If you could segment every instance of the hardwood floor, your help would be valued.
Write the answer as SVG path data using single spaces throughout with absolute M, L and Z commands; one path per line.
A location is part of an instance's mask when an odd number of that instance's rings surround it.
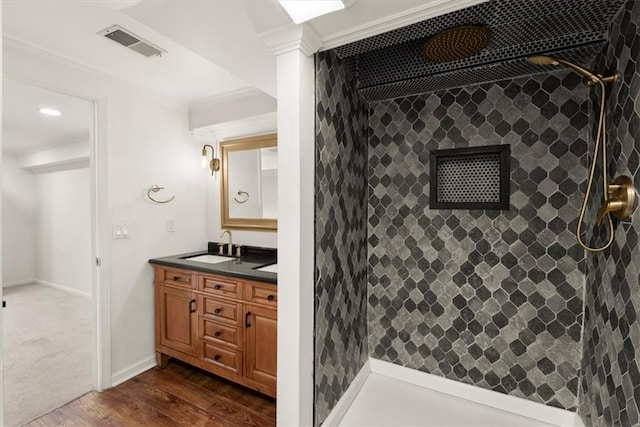
M 227 426 L 231 427 L 258 426 L 276 426 L 276 409 L 275 400 L 239 386 L 193 367 L 172 359 L 165 369 L 154 368 L 116 387 L 101 393 L 91 392 L 27 424 L 31 427 L 50 426 L 88 426 L 98 425 L 121 426 Z

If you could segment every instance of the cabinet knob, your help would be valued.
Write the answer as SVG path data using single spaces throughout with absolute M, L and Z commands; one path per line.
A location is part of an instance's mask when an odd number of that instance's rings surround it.
M 176 281 L 180 279 L 180 276 L 173 276 L 172 279 L 174 281 Z
M 217 290 L 218 290 L 222 288 L 222 285 L 221 284 L 217 284 L 213 287 Z
M 220 361 L 221 355 L 217 354 L 214 356 L 214 360 L 218 361 L 219 359 Z
M 267 298 L 268 301 L 273 301 L 275 298 L 275 296 L 273 295 L 268 295 Z
M 222 308 L 216 308 L 214 311 L 215 314 L 219 314 L 222 310 Z
M 221 331 L 216 331 L 214 334 L 215 337 L 217 337 L 221 336 Z

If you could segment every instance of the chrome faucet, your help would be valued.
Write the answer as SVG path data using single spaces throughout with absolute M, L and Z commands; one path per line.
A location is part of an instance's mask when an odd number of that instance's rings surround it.
M 230 257 L 231 256 L 233 255 L 232 248 L 232 234 L 230 230 L 223 230 L 220 235 L 220 239 L 224 237 L 224 234 L 228 234 L 229 238 L 228 248 L 227 253 Z

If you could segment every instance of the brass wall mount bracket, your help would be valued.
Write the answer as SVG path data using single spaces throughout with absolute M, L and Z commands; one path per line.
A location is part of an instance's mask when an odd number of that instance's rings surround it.
M 607 213 L 610 213 L 620 220 L 627 219 L 631 214 L 635 206 L 636 196 L 636 190 L 633 184 L 633 180 L 628 176 L 623 175 L 613 180 L 609 185 L 607 199 L 599 211 L 596 220 L 596 225 L 600 226 Z

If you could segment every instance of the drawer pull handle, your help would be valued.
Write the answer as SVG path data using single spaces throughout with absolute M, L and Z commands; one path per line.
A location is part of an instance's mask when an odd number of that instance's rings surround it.
M 222 286 L 221 284 L 217 284 L 213 287 L 217 290 L 219 290 L 223 287 Z
M 249 319 L 251 315 L 251 312 L 247 312 L 245 316 L 245 327 L 251 327 L 251 324 L 249 323 Z
M 214 356 L 214 360 L 216 361 L 220 360 L 221 356 L 222 355 L 217 354 Z
M 267 300 L 269 301 L 273 301 L 275 298 L 275 296 L 270 294 L 270 295 L 267 296 Z
M 173 276 L 172 279 L 174 281 L 178 281 L 180 278 L 180 276 Z
M 194 313 L 196 311 L 196 307 L 195 306 L 196 301 L 197 300 L 193 299 L 189 301 L 189 309 L 190 313 Z
M 215 314 L 219 314 L 222 310 L 222 308 L 216 308 L 214 311 Z
M 221 331 L 216 331 L 214 334 L 215 337 L 220 337 L 221 335 Z

